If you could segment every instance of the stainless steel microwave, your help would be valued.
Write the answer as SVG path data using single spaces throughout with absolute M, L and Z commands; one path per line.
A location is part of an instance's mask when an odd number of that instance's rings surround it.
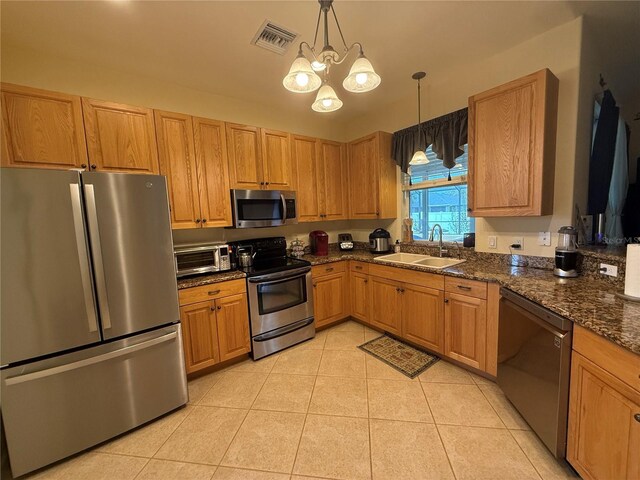
M 247 228 L 280 226 L 297 223 L 296 195 L 295 191 L 259 190 L 232 190 L 233 225 L 237 228 Z
M 211 245 L 202 245 L 175 247 L 174 251 L 176 274 L 178 278 L 190 275 L 195 275 L 231 270 L 230 251 L 230 247 L 225 244 L 213 244 Z

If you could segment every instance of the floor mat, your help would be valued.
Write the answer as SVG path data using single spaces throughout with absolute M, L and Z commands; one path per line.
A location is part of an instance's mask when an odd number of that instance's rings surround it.
M 359 348 L 387 364 L 412 379 L 416 377 L 438 361 L 441 358 L 422 351 L 386 335 L 384 335 L 360 345 Z

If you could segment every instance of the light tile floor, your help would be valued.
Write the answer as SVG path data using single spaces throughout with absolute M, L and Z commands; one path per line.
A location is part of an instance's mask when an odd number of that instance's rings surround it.
M 152 423 L 29 477 L 34 479 L 177 480 L 271 480 L 323 478 L 330 479 L 418 480 L 423 479 L 558 479 L 577 478 L 568 467 L 555 461 L 494 383 L 441 360 L 413 381 L 358 349 L 358 345 L 381 334 L 354 322 L 347 322 L 317 334 L 315 339 L 257 362 L 249 360 L 189 382 L 190 405 Z

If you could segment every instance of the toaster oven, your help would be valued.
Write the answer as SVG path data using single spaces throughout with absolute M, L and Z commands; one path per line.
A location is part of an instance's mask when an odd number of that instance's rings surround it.
M 182 246 L 174 248 L 176 274 L 178 278 L 186 276 L 227 271 L 231 269 L 230 252 L 230 247 L 226 244 L 214 244 L 210 245 Z

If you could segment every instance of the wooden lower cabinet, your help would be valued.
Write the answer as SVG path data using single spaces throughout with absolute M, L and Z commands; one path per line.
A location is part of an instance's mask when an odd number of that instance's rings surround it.
M 317 328 L 345 318 L 349 316 L 349 295 L 348 272 L 344 271 L 319 276 L 313 279 L 314 316 Z
M 370 323 L 370 285 L 369 276 L 363 273 L 351 272 L 350 280 L 351 300 L 351 316 L 360 320 L 366 323 Z
M 640 478 L 640 393 L 613 375 L 574 350 L 572 358 L 567 459 L 584 480 L 636 479 Z
M 440 290 L 404 284 L 402 294 L 402 337 L 410 341 L 442 354 L 444 350 L 444 293 Z
M 445 293 L 445 331 L 444 354 L 449 357 L 460 362 L 481 370 L 485 370 L 486 358 L 486 300 L 453 293 Z
M 198 302 L 181 305 L 180 309 L 183 334 L 183 341 L 186 369 L 186 373 L 191 373 L 251 352 L 247 297 L 246 293 L 238 293 L 229 295 L 229 291 L 237 290 L 237 280 L 205 287 L 211 289 L 212 300 Z M 198 298 L 184 294 L 181 299 Z M 179 291 L 182 292 L 203 288 L 195 287 Z
M 371 289 L 371 313 L 370 315 L 371 325 L 387 332 L 398 335 L 401 335 L 402 305 L 402 298 L 401 293 L 402 287 L 402 283 L 395 281 L 377 277 L 370 277 Z
M 206 301 L 180 307 L 181 318 L 186 371 L 188 374 L 210 366 L 214 365 L 220 361 L 219 347 L 216 316 L 214 302 Z
M 218 337 L 220 353 L 220 360 L 225 361 L 251 351 L 249 328 L 247 296 L 244 294 L 239 294 L 219 299 L 215 301 L 217 319 Z

